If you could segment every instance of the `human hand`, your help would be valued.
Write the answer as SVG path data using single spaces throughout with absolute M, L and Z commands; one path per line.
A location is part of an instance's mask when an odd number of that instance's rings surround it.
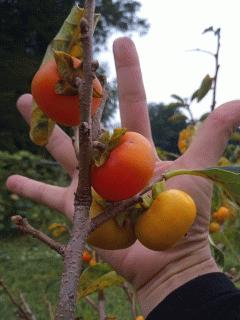
M 195 277 L 206 273 L 219 271 L 211 255 L 208 240 L 208 230 L 211 202 L 211 183 L 203 178 L 190 176 L 180 176 L 170 180 L 167 184 L 168 188 L 180 189 L 188 193 L 194 200 L 197 206 L 197 218 L 186 238 L 180 241 L 175 247 L 163 252 L 152 251 L 144 247 L 138 242 L 126 249 L 114 251 L 98 250 L 104 260 L 110 263 L 115 269 L 132 283 L 137 291 L 144 315 L 148 314 L 157 304 L 176 288 Z M 162 174 L 164 170 L 183 168 L 187 169 L 208 167 L 216 164 L 224 149 L 232 130 L 240 123 L 240 101 L 233 101 L 225 104 L 212 113 L 204 123 L 188 150 L 174 162 L 163 162 L 156 157 L 156 176 Z M 119 101 L 122 126 L 132 131 L 136 131 L 144 135 L 152 142 L 151 132 L 145 95 L 137 53 L 131 40 L 123 37 L 114 42 L 114 51 L 118 82 Z M 70 186 L 66 188 L 52 186 L 20 176 L 11 176 L 7 181 L 8 189 L 20 195 L 42 203 L 63 213 L 71 220 L 73 213 L 73 199 L 76 188 L 78 173 L 76 169 L 77 163 L 71 140 L 60 128 L 56 126 L 47 148 L 54 158 L 59 162 L 72 178 Z M 19 100 L 17 105 L 24 118 L 29 121 L 31 110 L 31 95 L 24 95 Z

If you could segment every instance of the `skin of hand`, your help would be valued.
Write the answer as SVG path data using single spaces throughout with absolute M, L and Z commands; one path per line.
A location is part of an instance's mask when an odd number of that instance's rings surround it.
M 138 241 L 127 249 L 112 251 L 98 250 L 101 257 L 113 266 L 113 268 L 133 284 L 137 293 L 144 317 L 171 292 L 188 281 L 198 276 L 211 272 L 218 272 L 219 270 L 211 254 L 208 239 L 208 229 L 210 213 L 212 184 L 207 180 L 200 177 L 186 176 L 179 176 L 169 180 L 166 187 L 180 189 L 188 193 L 195 201 L 197 208 L 197 218 L 187 236 L 173 248 L 162 252 L 152 251 L 141 245 Z M 156 164 L 155 175 L 157 176 L 170 169 L 184 169 L 203 168 L 215 165 L 222 154 L 232 132 L 240 123 L 240 101 L 232 101 L 224 104 L 216 109 L 205 121 L 187 151 L 174 162 L 163 162 L 156 156 Z M 151 131 L 145 94 L 139 62 L 135 46 L 130 39 L 124 37 L 115 40 L 113 47 L 117 76 L 121 118 L 122 126 L 142 134 L 152 142 Z M 6 182 L 9 190 L 22 196 L 26 197 L 62 212 L 71 220 L 73 213 L 73 202 L 74 194 L 77 184 L 78 171 L 76 170 L 77 162 L 70 138 L 57 125 L 46 148 L 72 178 L 71 184 L 66 188 L 48 185 L 19 175 L 10 176 Z M 31 94 L 25 94 L 18 99 L 17 107 L 27 122 L 29 122 L 31 110 Z

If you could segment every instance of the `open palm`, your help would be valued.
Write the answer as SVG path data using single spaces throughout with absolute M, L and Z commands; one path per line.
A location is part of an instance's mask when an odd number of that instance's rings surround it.
M 208 229 L 211 201 L 211 192 L 212 186 L 210 182 L 203 178 L 188 176 L 180 176 L 169 180 L 166 187 L 180 189 L 191 195 L 197 206 L 197 218 L 187 236 L 173 248 L 162 252 L 151 251 L 143 246 L 137 241 L 130 248 L 114 251 L 99 250 L 100 255 L 135 286 L 139 293 L 140 299 L 145 300 L 145 314 L 149 313 L 153 306 L 175 288 L 196 276 L 204 273 L 218 270 L 216 265 L 211 255 L 208 243 Z M 156 165 L 155 174 L 159 175 L 165 170 L 181 168 L 201 168 L 215 165 L 222 154 L 228 140 L 234 128 L 240 124 L 240 101 L 232 101 L 221 106 L 209 116 L 200 129 L 189 149 L 179 158 L 173 162 L 163 162 L 156 157 Z M 137 53 L 133 43 L 127 38 L 120 38 L 114 42 L 114 52 L 118 83 L 118 90 L 122 125 L 132 131 L 136 131 L 144 135 L 152 142 L 146 99 Z M 9 177 L 7 185 L 10 190 L 21 195 L 42 203 L 63 213 L 70 219 L 72 219 L 74 194 L 77 184 L 78 171 L 76 169 L 77 163 L 71 140 L 60 128 L 56 126 L 47 148 L 54 158 L 59 162 L 72 178 L 70 186 L 66 188 L 52 186 L 17 175 Z M 25 119 L 29 121 L 31 110 L 31 95 L 23 95 L 18 102 L 18 107 Z

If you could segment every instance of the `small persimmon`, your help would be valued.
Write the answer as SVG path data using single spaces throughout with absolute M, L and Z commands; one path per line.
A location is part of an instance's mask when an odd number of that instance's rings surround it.
M 88 250 L 84 250 L 82 256 L 83 261 L 87 263 L 89 263 L 92 258 L 92 256 Z
M 223 224 L 225 221 L 226 220 L 229 218 L 230 214 L 230 213 L 229 209 L 223 206 L 221 207 L 217 210 L 217 211 L 212 214 L 213 220 L 219 223 L 219 224 Z
M 209 225 L 209 232 L 212 233 L 216 233 L 220 231 L 221 229 L 221 227 L 219 223 L 217 222 L 211 222 Z
M 57 83 L 61 80 L 58 70 L 56 61 L 52 59 L 42 65 L 37 72 L 33 78 L 31 88 L 33 97 L 41 110 L 50 118 L 56 122 L 62 125 L 67 126 L 75 126 L 79 125 L 80 121 L 79 101 L 79 97 L 77 93 L 73 95 L 68 95 L 56 93 L 56 87 Z M 94 114 L 96 110 L 100 105 L 102 98 L 93 96 L 92 101 L 92 114 Z M 102 87 L 100 82 L 96 76 L 93 81 L 93 89 L 101 95 L 102 91 Z M 73 67 L 77 68 L 81 65 L 81 61 L 79 59 L 72 57 L 73 63 Z
M 104 199 L 112 201 L 118 201 L 130 198 L 142 190 L 146 186 L 153 175 L 155 164 L 155 159 L 152 144 L 142 135 L 135 132 L 126 132 L 120 139 L 119 143 L 111 152 L 107 160 L 102 166 L 98 167 L 94 165 L 92 169 L 92 185 L 95 191 Z
M 107 250 L 113 250 L 122 249 L 126 248 L 130 246 L 135 242 L 136 238 L 134 232 L 134 228 L 132 224 L 128 221 L 121 226 L 118 225 L 116 218 L 111 218 L 99 226 L 94 231 L 90 233 L 87 239 L 87 243 L 93 246 Z M 97 216 L 103 212 L 104 208 L 98 204 L 94 198 L 90 210 L 90 217 L 93 218 Z

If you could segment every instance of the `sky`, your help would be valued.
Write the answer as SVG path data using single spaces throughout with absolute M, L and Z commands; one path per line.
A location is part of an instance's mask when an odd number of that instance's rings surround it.
M 177 94 L 183 97 L 189 97 L 199 86 L 206 73 L 213 77 L 215 68 L 215 62 L 212 56 L 191 50 L 198 48 L 215 52 L 217 43 L 213 33 L 202 34 L 203 30 L 212 25 L 214 29 L 221 28 L 221 43 L 219 61 L 220 65 L 216 100 L 218 105 L 230 100 L 240 99 L 240 0 L 234 0 L 157 0 L 141 0 L 142 6 L 139 16 L 145 17 L 150 22 L 150 28 L 147 34 L 141 37 L 136 33 L 131 36 L 135 43 L 139 56 L 148 102 L 162 102 L 166 103 L 173 101 L 170 94 Z M 114 34 L 108 41 L 108 51 L 103 54 L 110 67 L 110 78 L 116 77 L 111 49 L 113 40 L 122 34 Z M 192 111 L 196 118 L 208 111 L 211 103 L 211 95 L 200 102 L 202 103 L 192 105 Z

